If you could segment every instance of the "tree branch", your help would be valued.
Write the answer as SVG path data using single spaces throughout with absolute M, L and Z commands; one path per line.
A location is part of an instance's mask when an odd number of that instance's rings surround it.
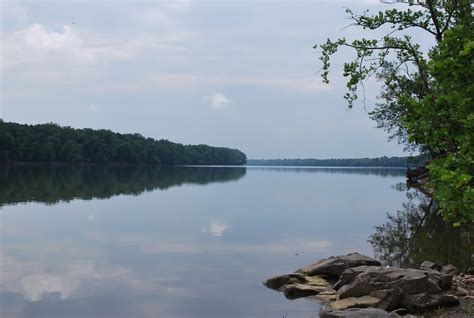
M 435 27 L 436 31 L 436 38 L 439 43 L 442 39 L 442 34 L 440 30 L 440 27 L 437 15 L 435 9 L 434 9 L 432 0 L 427 0 L 426 3 L 427 6 L 430 12 L 431 18 Z

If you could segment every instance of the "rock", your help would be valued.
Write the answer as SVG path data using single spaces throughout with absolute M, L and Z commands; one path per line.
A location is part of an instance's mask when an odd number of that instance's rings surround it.
M 325 290 L 326 289 L 328 289 L 331 285 L 331 283 L 325 279 L 321 277 L 317 276 L 305 276 L 306 281 L 305 284 L 312 286 L 319 287 Z
M 332 290 L 327 290 L 319 293 L 315 299 L 315 300 L 320 301 L 328 302 L 337 300 L 338 298 L 336 291 Z
M 264 285 L 272 289 L 284 292 L 286 297 L 289 299 L 295 299 L 315 295 L 319 293 L 328 289 L 331 285 L 328 281 L 323 278 L 316 276 L 311 277 L 300 274 L 294 273 L 292 274 L 277 276 L 273 277 L 264 282 Z
M 467 274 L 474 275 L 474 267 L 469 267 L 466 271 Z
M 349 297 L 353 301 L 358 298 L 368 295 L 381 300 L 370 306 L 376 308 L 390 311 L 397 308 L 403 307 L 411 312 L 441 307 L 450 306 L 458 302 L 453 296 L 444 295 L 443 291 L 450 287 L 452 280 L 452 276 L 430 270 L 370 267 L 348 269 L 341 277 L 341 282 L 344 278 L 347 283 L 353 276 L 353 281 L 339 288 L 338 292 L 340 301 Z M 351 307 L 357 307 L 356 303 Z
M 455 292 L 456 295 L 459 296 L 464 297 L 470 295 L 470 292 L 466 289 L 460 286 L 457 286 Z
M 405 294 L 414 294 L 426 292 L 433 293 L 439 293 L 444 289 L 448 289 L 452 280 L 452 276 L 429 270 L 390 268 L 384 268 L 375 267 L 366 269 L 355 276 L 352 282 L 341 287 L 338 291 L 340 298 L 357 297 L 367 295 L 371 292 L 379 290 L 391 290 L 389 291 Z
M 382 301 L 382 300 L 371 296 L 365 295 L 367 296 L 357 297 L 353 297 L 342 299 L 337 300 L 331 303 L 330 305 L 333 309 L 338 310 L 343 310 L 351 308 L 364 308 L 371 307 L 378 308 L 378 307 Z
M 445 274 L 453 275 L 457 275 L 459 272 L 456 266 L 452 265 L 453 264 L 449 264 L 447 265 L 446 265 L 441 268 L 441 272 Z
M 378 290 L 370 292 L 368 295 L 357 297 L 342 298 L 339 294 L 339 299 L 330 303 L 330 306 L 336 309 L 361 308 L 372 307 L 384 310 L 392 310 L 398 308 L 402 298 L 401 292 L 396 289 L 392 290 Z
M 419 266 L 421 270 L 422 269 L 428 269 L 437 270 L 437 271 L 441 270 L 441 266 L 440 265 L 430 261 L 426 261 L 426 260 Z
M 375 259 L 356 253 L 351 253 L 346 255 L 340 256 L 335 256 L 325 259 L 324 259 L 306 267 L 304 267 L 296 271 L 296 273 L 300 273 L 308 276 L 323 275 L 337 279 L 346 269 L 365 265 L 368 266 L 379 266 L 382 264 Z
M 305 283 L 306 279 L 304 275 L 296 273 L 292 273 L 294 274 L 289 274 L 285 275 L 275 276 L 266 280 L 263 284 L 270 289 L 279 290 L 286 285 L 290 284 L 301 283 Z
M 349 284 L 354 280 L 356 276 L 365 271 L 373 269 L 373 266 L 357 266 L 359 267 L 355 267 L 349 268 L 343 272 L 340 276 L 338 281 L 334 284 L 333 289 L 337 290 L 343 286 Z
M 432 309 L 436 309 L 442 307 L 454 306 L 459 304 L 459 302 L 454 296 L 443 294 L 420 293 L 420 294 L 405 295 L 401 305 L 405 308 L 410 312 L 415 312 L 427 310 Z
M 399 308 L 390 312 L 391 313 L 392 313 L 400 315 L 406 315 L 408 314 L 408 310 L 405 308 Z
M 291 285 L 286 285 L 283 291 L 285 295 L 286 298 L 291 300 L 300 298 L 305 297 L 316 295 L 318 294 L 326 289 L 326 287 L 316 286 L 307 285 L 303 284 L 289 284 Z
M 345 310 L 336 310 L 332 309 L 327 306 L 322 306 L 319 313 L 319 318 L 342 318 L 346 317 L 359 318 L 392 318 L 401 317 L 395 313 L 389 313 L 383 310 L 374 308 L 353 308 Z
M 403 297 L 399 289 L 395 289 L 391 290 L 379 290 L 370 292 L 370 296 L 377 298 L 381 300 L 376 307 L 376 308 L 386 310 L 388 311 L 393 310 L 398 307 Z
M 474 284 L 474 277 L 470 275 L 451 275 L 458 270 L 452 265 L 443 266 L 442 272 L 437 271 L 438 266 L 434 263 L 425 261 L 421 269 L 383 268 L 378 261 L 356 253 L 346 255 L 328 258 L 301 269 L 292 274 L 273 277 L 264 283 L 267 287 L 284 292 L 286 297 L 290 299 L 305 297 L 322 302 L 326 304 L 321 310 L 321 317 L 397 317 L 401 314 L 413 313 L 455 305 L 459 303 L 455 296 L 448 294 L 448 292 L 459 296 L 464 294 L 468 298 Z M 338 279 L 332 287 L 329 280 L 333 281 Z

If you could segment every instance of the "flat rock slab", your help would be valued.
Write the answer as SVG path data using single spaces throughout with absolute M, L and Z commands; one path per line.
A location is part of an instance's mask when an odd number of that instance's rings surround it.
M 337 310 L 330 308 L 326 306 L 323 306 L 319 313 L 320 318 L 344 318 L 348 317 L 355 318 L 397 318 L 401 317 L 408 318 L 413 318 L 417 316 L 407 315 L 401 316 L 396 313 L 390 313 L 386 311 L 380 309 L 372 308 L 352 309 L 344 310 Z
M 331 285 L 331 283 L 325 279 L 321 277 L 315 276 L 312 277 L 297 273 L 290 274 L 282 275 L 270 278 L 262 283 L 268 288 L 280 291 L 284 291 L 288 285 L 302 284 L 313 287 L 318 287 L 321 291 L 328 289 Z
M 351 308 L 357 308 L 378 307 L 378 306 L 382 300 L 373 296 L 365 295 L 366 296 L 358 297 L 351 297 L 343 299 L 339 299 L 331 303 L 331 307 L 334 309 L 339 310 L 343 310 Z
M 371 292 L 379 290 L 397 290 L 406 295 L 422 293 L 428 293 L 437 294 L 449 288 L 452 283 L 452 276 L 448 275 L 432 270 L 389 268 L 374 267 L 370 268 L 364 267 L 362 271 L 357 268 L 348 269 L 342 276 L 345 278 L 343 287 L 342 285 L 338 290 L 341 298 L 354 297 L 358 297 L 369 294 Z M 339 287 L 342 283 L 337 282 Z
M 335 256 L 325 259 L 319 261 L 315 263 L 297 270 L 296 273 L 300 273 L 308 276 L 323 275 L 335 278 L 337 278 L 348 268 L 366 265 L 369 266 L 379 266 L 382 264 L 380 262 L 374 259 L 358 253 L 350 253 L 350 254 L 339 256 Z

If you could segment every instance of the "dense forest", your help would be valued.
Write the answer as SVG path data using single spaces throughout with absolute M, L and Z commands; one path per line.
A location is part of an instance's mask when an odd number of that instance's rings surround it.
M 246 172 L 246 167 L 186 167 L 143 165 L 45 165 L 38 166 L 25 165 L 2 165 L 0 169 L 0 208 L 4 205 L 25 202 L 40 202 L 50 204 L 78 199 L 89 200 L 96 198 L 104 199 L 119 195 L 138 195 L 144 191 L 165 190 L 171 187 L 186 184 L 204 185 L 217 182 L 221 183 L 235 181 L 245 176 Z
M 247 160 L 247 165 L 270 166 L 313 166 L 336 167 L 400 167 L 404 168 L 409 167 L 411 168 L 421 166 L 428 158 L 427 156 L 421 155 L 420 156 L 410 157 L 389 157 L 369 158 L 347 159 L 251 159 Z
M 213 147 L 205 145 L 185 145 L 164 140 L 157 140 L 150 138 L 146 138 L 139 134 L 125 134 L 115 133 L 109 130 L 77 129 L 69 127 L 62 127 L 54 123 L 35 125 L 30 125 L 0 121 L 0 163 L 45 163 L 56 162 L 80 164 L 97 163 L 113 163 L 167 165 L 241 165 L 246 163 L 246 155 L 239 150 L 219 147 Z

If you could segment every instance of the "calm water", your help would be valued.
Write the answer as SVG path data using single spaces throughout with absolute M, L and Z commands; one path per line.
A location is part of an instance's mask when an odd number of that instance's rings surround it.
M 400 239 L 407 231 L 393 236 L 395 220 L 387 219 L 387 213 L 393 213 L 405 223 L 414 224 L 419 219 L 403 216 L 423 203 L 419 198 L 409 196 L 396 185 L 404 181 L 404 171 L 393 169 L 270 168 L 254 167 L 243 168 L 205 167 L 158 168 L 142 167 L 86 167 L 81 169 L 69 167 L 5 167 L 0 169 L 1 245 L 0 295 L 1 317 L 279 317 L 317 317 L 319 305 L 305 300 L 288 301 L 280 294 L 264 287 L 261 282 L 272 275 L 286 273 L 322 257 L 355 251 L 382 258 L 388 262 L 405 263 L 424 256 L 410 250 L 413 245 L 409 239 Z M 432 236 L 429 230 L 419 237 Z

